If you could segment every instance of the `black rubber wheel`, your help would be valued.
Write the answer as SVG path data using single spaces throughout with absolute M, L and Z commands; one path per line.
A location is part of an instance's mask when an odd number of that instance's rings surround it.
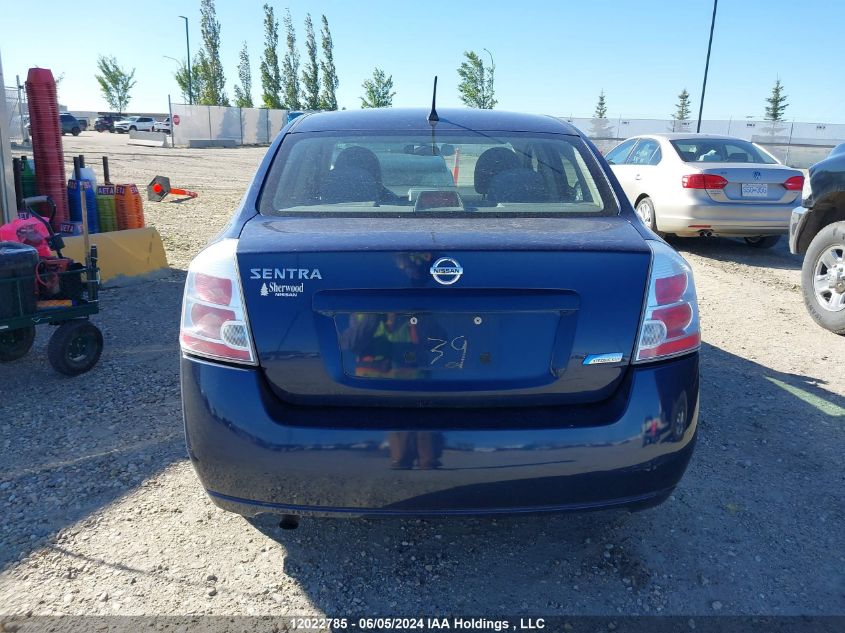
M 35 337 L 35 326 L 27 327 L 8 331 L 0 332 L 0 362 L 10 362 L 21 358 L 27 354 L 31 348 Z
M 744 241 L 750 246 L 761 249 L 769 249 L 775 246 L 780 241 L 781 235 L 766 235 L 768 236 L 745 237 Z
M 845 335 L 845 220 L 827 225 L 812 240 L 805 254 L 802 269 L 802 292 L 806 308 L 814 320 L 825 329 L 840 335 Z
M 134 126 L 130 126 L 129 130 L 132 131 L 137 131 L 137 128 Z
M 70 376 L 74 376 L 90 370 L 99 360 L 103 347 L 103 339 L 102 334 L 98 328 L 86 320 L 73 320 L 61 324 L 51 337 L 48 346 L 48 358 L 54 369 L 60 373 Z
M 72 128 L 71 132 L 73 136 L 78 136 L 80 133 L 81 129 L 77 127 L 73 127 L 75 128 Z

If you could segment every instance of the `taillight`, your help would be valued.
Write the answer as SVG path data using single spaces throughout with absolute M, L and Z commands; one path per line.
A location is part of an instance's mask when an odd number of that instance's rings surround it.
M 695 351 L 700 347 L 700 331 L 696 293 L 691 268 L 681 256 L 664 242 L 648 241 L 653 256 L 647 297 L 635 355 L 635 362 L 647 362 Z
M 795 191 L 799 191 L 803 189 L 804 183 L 804 176 L 799 175 L 788 178 L 783 184 L 783 186 L 786 190 Z
M 180 334 L 180 345 L 183 352 L 195 355 L 232 362 L 254 364 L 255 357 L 243 301 L 235 256 L 237 240 L 225 239 L 211 245 L 202 251 L 190 264 L 185 287 Z
M 728 182 L 724 177 L 714 174 L 690 174 L 682 177 L 682 187 L 692 189 L 724 189 Z

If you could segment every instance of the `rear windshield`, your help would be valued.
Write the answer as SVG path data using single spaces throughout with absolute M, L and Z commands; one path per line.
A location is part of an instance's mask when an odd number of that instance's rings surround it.
M 737 139 L 693 139 L 689 140 L 674 140 L 670 141 L 684 162 L 716 162 L 778 164 L 776 160 L 749 142 Z
M 352 214 L 361 215 L 426 213 L 447 215 L 489 213 L 500 215 L 605 215 L 619 213 L 603 172 L 584 143 L 578 137 L 553 134 L 501 133 L 436 131 L 434 136 L 424 133 L 293 133 L 285 138 L 269 170 L 262 192 L 259 206 L 261 213 L 281 215 L 326 214 Z

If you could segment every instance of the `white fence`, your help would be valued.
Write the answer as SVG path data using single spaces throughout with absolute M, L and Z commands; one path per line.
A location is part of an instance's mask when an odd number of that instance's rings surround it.
M 172 104 L 173 123 L 172 128 L 172 140 L 174 146 L 190 146 L 193 141 L 207 141 L 212 143 L 243 145 L 267 145 L 272 141 L 287 121 L 287 111 L 261 108 L 247 108 L 177 104 Z
M 17 143 L 21 143 L 28 139 L 28 134 L 25 128 L 28 111 L 28 105 L 26 101 L 26 93 L 22 90 L 18 91 L 16 87 L 4 86 L 5 110 L 5 117 L 4 126 L 9 135 L 10 141 Z
M 172 125 L 173 146 L 210 145 L 267 145 L 272 141 L 287 121 L 287 110 L 172 104 L 172 114 L 179 119 L 179 125 Z M 765 120 L 729 119 L 727 120 L 703 120 L 701 132 L 739 137 L 762 145 L 782 162 L 797 167 L 806 167 L 825 158 L 834 146 L 845 141 L 845 124 L 790 122 L 773 123 Z M 636 119 L 617 117 L 604 119 L 559 117 L 573 124 L 590 137 L 602 151 L 606 151 L 625 138 L 641 134 L 669 132 L 695 132 L 696 121 L 677 121 L 670 119 Z
M 834 146 L 845 141 L 845 124 L 794 122 L 789 121 L 776 123 L 763 120 L 730 119 L 726 120 L 702 120 L 701 132 L 737 137 L 760 144 L 781 161 L 795 167 L 806 167 L 826 157 Z M 622 140 L 637 135 L 670 132 L 696 132 L 696 121 L 678 121 L 670 119 L 632 119 L 621 117 L 603 119 L 560 117 L 576 126 L 593 140 L 601 151 L 605 152 Z

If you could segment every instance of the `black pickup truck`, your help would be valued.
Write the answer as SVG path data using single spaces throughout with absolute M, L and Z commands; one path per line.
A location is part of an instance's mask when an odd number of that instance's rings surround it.
M 114 132 L 114 122 L 122 117 L 111 115 L 100 115 L 95 119 L 94 128 L 97 132 L 102 132 L 106 131 L 110 132 Z
M 793 209 L 789 230 L 789 245 L 791 253 L 804 255 L 802 270 L 802 288 L 805 304 L 810 314 L 819 325 L 837 334 L 845 335 L 845 142 L 835 147 L 826 159 L 812 166 L 809 171 L 810 193 L 803 198 L 802 206 Z

